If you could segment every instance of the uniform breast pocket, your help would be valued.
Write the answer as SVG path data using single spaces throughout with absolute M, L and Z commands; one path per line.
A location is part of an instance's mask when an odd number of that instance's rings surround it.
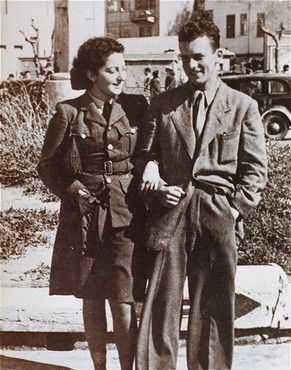
M 128 152 L 130 156 L 132 154 L 136 145 L 137 137 L 137 128 L 135 127 L 130 127 L 116 126 L 117 131 L 119 135 L 119 149 L 122 151 Z
M 234 131 L 236 132 L 231 132 L 229 133 L 225 132 L 219 136 L 219 157 L 218 159 L 220 164 L 224 164 L 232 162 L 237 160 L 238 153 L 239 133 L 240 132 Z
M 120 188 L 124 194 L 127 194 L 129 190 L 129 188 L 131 184 L 132 179 L 132 175 L 127 174 L 120 177 L 119 180 Z

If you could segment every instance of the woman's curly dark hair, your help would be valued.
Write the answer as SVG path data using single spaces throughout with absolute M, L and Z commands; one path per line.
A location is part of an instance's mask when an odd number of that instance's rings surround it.
M 182 25 L 178 33 L 178 38 L 179 42 L 190 42 L 199 37 L 207 36 L 212 40 L 212 44 L 214 51 L 220 47 L 220 33 L 219 29 L 211 20 L 204 18 L 200 18 L 196 20 L 191 20 L 186 23 Z
M 70 72 L 72 89 L 77 90 L 87 89 L 91 87 L 92 83 L 88 78 L 86 74 L 88 69 L 92 71 L 92 72 L 97 73 L 100 68 L 105 65 L 107 58 L 113 53 L 124 53 L 124 46 L 114 39 L 109 38 L 105 37 L 96 37 L 89 39 L 85 42 L 79 47 L 77 55 L 74 59 L 72 68 Z

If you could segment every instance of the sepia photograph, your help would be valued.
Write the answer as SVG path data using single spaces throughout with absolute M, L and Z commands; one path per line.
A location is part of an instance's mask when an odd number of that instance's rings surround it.
M 284 0 L 1 0 L 0 141 L 2 157 L 0 167 L 0 235 L 1 239 L 0 302 L 0 370 L 286 370 L 291 368 L 291 29 L 291 1 Z

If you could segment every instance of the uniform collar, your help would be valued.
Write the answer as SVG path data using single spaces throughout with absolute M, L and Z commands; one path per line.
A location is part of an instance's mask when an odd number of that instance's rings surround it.
M 102 111 L 101 112 L 103 111 L 103 107 L 105 102 L 96 97 L 89 91 L 89 94 L 92 100 L 98 109 Z M 113 100 L 113 98 L 112 97 L 111 99 L 107 101 L 111 104 L 112 104 Z

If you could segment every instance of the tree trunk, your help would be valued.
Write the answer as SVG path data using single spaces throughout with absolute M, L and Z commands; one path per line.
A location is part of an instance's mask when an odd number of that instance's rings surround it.
M 205 0 L 194 0 L 193 9 L 193 13 L 202 12 L 205 10 Z

